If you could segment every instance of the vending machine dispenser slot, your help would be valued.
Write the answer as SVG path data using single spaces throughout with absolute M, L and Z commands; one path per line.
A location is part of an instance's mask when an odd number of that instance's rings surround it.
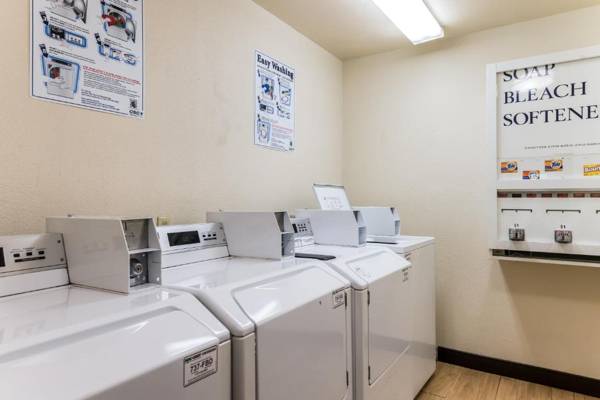
M 536 252 L 512 250 L 498 250 L 492 250 L 492 256 L 505 260 L 512 260 L 528 262 L 546 262 L 577 265 L 586 266 L 600 267 L 600 256 L 591 256 L 572 254 L 562 254 L 546 252 Z

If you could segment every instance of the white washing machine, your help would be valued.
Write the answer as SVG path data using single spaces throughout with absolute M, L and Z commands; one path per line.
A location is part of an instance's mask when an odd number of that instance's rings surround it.
M 412 368 L 413 382 L 413 396 L 415 398 L 436 370 L 437 350 L 436 321 L 436 284 L 435 261 L 435 239 L 431 237 L 405 236 L 400 235 L 393 238 L 394 243 L 370 243 L 369 246 L 377 246 L 389 248 L 412 263 L 412 289 L 411 300 L 413 316 L 413 327 L 411 351 L 414 364 Z M 386 242 L 393 241 L 389 237 Z
M 411 357 L 412 323 L 411 293 L 412 287 L 412 271 L 410 262 L 388 249 L 381 247 L 366 246 L 354 212 L 348 211 L 317 212 L 319 216 L 307 210 L 307 214 L 313 216 L 330 231 L 321 233 L 318 237 L 347 238 L 350 245 L 362 241 L 363 245 L 356 246 L 328 245 L 315 244 L 310 219 L 293 219 L 294 229 L 297 233 L 296 256 L 304 258 L 317 257 L 324 260 L 335 270 L 350 280 L 352 286 L 353 312 L 354 358 L 354 388 L 356 400 L 408 400 L 412 395 L 411 368 L 413 364 Z M 345 220 L 354 222 L 354 230 L 351 223 L 348 230 L 343 228 Z M 344 218 L 343 214 L 348 214 L 348 218 Z
M 130 399 L 230 400 L 230 341 L 227 329 L 193 297 L 185 293 L 147 285 L 134 290 L 128 295 L 69 285 L 62 234 L 52 234 L 0 237 L 0 377 L 0 397 L 13 400 Z
M 366 240 L 370 245 L 387 247 L 409 260 L 412 264 L 411 277 L 412 283 L 411 298 L 413 321 L 411 353 L 413 362 L 412 373 L 413 398 L 417 395 L 435 371 L 437 355 L 436 324 L 436 296 L 435 251 L 435 239 L 430 237 L 405 236 L 400 234 L 401 230 L 400 218 L 397 209 L 393 207 L 352 207 L 343 186 L 329 185 L 314 185 L 314 192 L 322 210 L 352 210 L 360 214 L 360 228 L 365 228 Z M 325 212 L 315 222 L 321 225 L 328 223 L 328 217 L 329 213 Z M 326 236 L 318 238 L 325 240 L 334 239 Z M 298 236 L 302 242 L 303 235 L 301 231 Z M 328 230 L 324 228 L 326 235 Z
M 233 400 L 352 400 L 351 324 L 350 283 L 320 261 L 285 259 L 273 260 L 236 256 L 230 257 L 223 226 L 215 223 L 183 226 L 158 227 L 162 251 L 163 285 L 192 293 L 216 315 L 231 331 L 233 348 Z M 282 245 L 281 223 L 287 216 L 271 213 L 260 213 L 258 220 L 267 220 L 267 226 L 274 228 L 273 234 L 258 227 L 254 234 L 239 237 L 245 242 L 234 244 L 232 248 L 252 250 L 268 242 L 269 251 L 280 256 L 288 251 Z

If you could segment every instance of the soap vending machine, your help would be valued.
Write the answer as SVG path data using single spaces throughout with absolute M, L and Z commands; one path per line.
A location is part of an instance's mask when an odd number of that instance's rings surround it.
M 600 144 L 597 139 L 600 120 L 580 102 L 585 99 L 590 104 L 598 101 L 596 78 L 597 65 L 600 59 L 600 48 L 584 49 L 489 65 L 487 82 L 488 94 L 487 114 L 490 145 L 490 170 L 493 174 L 490 196 L 489 242 L 492 256 L 502 259 L 590 266 L 598 266 L 600 261 Z
M 497 230 L 492 252 L 494 256 L 514 258 L 547 259 L 568 262 L 600 262 L 600 225 L 595 219 L 600 217 L 600 193 L 592 192 L 549 189 L 539 192 L 503 188 L 497 192 Z

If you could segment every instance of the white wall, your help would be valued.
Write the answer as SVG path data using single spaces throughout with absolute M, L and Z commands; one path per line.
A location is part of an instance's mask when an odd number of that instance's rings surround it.
M 439 345 L 451 348 L 593 377 L 600 379 L 600 270 L 561 266 L 495 262 L 488 256 L 486 185 L 489 178 L 485 118 L 485 64 L 551 52 L 600 44 L 600 6 L 473 34 L 457 40 L 440 42 L 423 49 L 390 53 L 349 61 L 344 64 L 344 182 L 354 203 L 360 205 L 399 205 L 404 233 L 436 235 L 438 242 L 438 305 Z
M 341 177 L 342 113 L 342 62 L 249 0 L 171 0 L 167 2 L 150 0 L 146 4 L 146 65 L 147 77 L 146 120 L 140 121 L 41 102 L 29 98 L 29 1 L 18 1 L 0 9 L 0 31 L 4 57 L 0 65 L 0 138 L 0 235 L 44 230 L 44 216 L 65 214 L 154 215 L 171 216 L 173 222 L 203 221 L 206 209 L 294 209 L 314 202 L 311 185 L 315 181 L 339 181 Z M 253 145 L 254 49 L 260 49 L 297 69 L 297 151 L 290 154 L 262 149 Z

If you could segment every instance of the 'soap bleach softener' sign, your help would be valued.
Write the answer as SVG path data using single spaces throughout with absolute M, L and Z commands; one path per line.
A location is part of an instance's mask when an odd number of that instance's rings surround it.
M 600 58 L 591 58 L 583 60 L 526 67 L 501 72 L 497 74 L 498 86 L 498 116 L 499 155 L 505 159 L 525 158 L 551 155 L 600 153 L 600 73 Z

